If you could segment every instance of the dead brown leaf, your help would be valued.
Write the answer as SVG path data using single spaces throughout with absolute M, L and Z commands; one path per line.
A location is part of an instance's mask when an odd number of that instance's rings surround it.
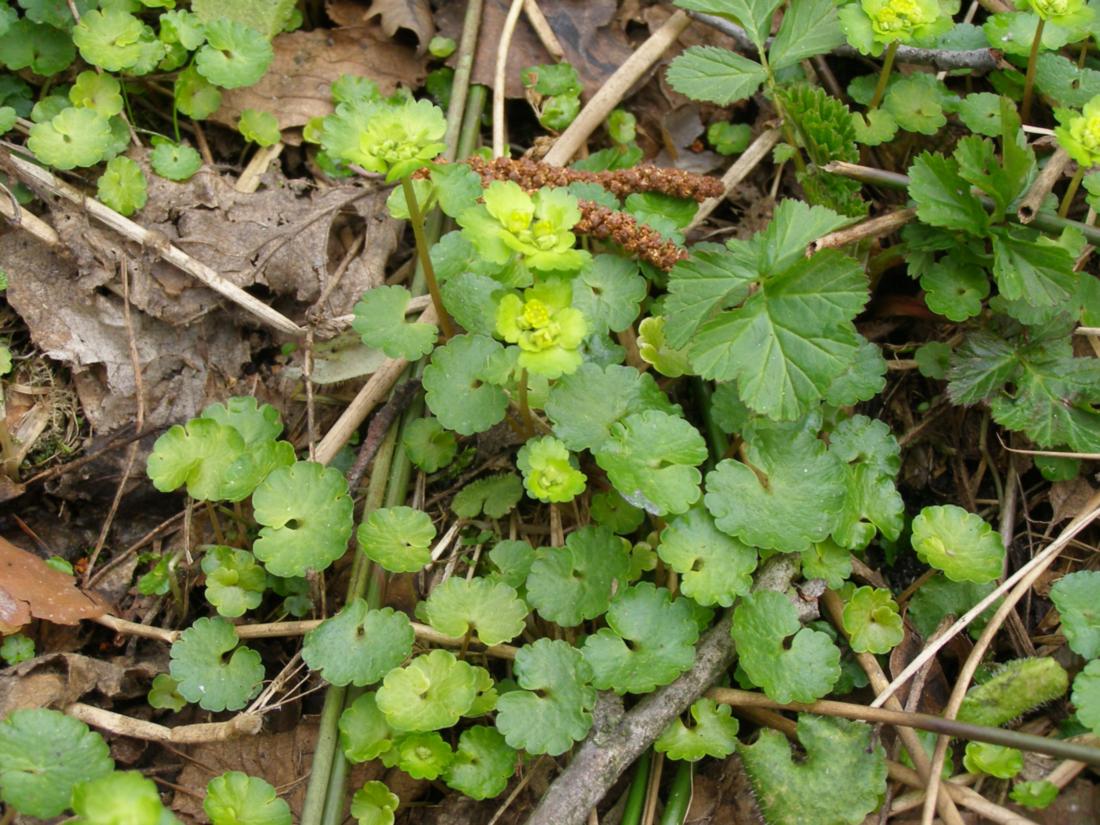
M 392 93 L 400 83 L 414 89 L 422 83 L 426 75 L 426 61 L 409 46 L 398 43 L 387 37 L 377 23 L 361 23 L 350 27 L 295 32 L 276 37 L 273 42 L 275 55 L 271 68 L 256 85 L 224 92 L 221 106 L 211 119 L 235 129 L 243 109 L 252 108 L 270 112 L 275 115 L 282 130 L 302 126 L 312 118 L 332 113 L 330 85 L 342 75 L 364 76 L 376 82 L 384 94 Z M 300 143 L 290 135 L 283 135 L 287 142 Z
M 5 670 L 0 679 L 0 719 L 4 718 L 13 710 L 22 708 L 61 707 L 77 701 L 94 692 L 106 700 L 126 700 L 145 695 L 152 679 L 160 669 L 150 662 L 134 662 L 130 660 L 94 658 L 73 653 L 56 653 L 35 658 Z
M 1077 478 L 1069 481 L 1052 483 L 1049 493 L 1049 498 L 1053 510 L 1052 519 L 1052 524 L 1058 524 L 1079 514 L 1091 498 L 1096 492 L 1090 483 L 1085 478 Z
M 584 87 L 585 98 L 594 94 L 634 50 L 621 29 L 611 24 L 616 11 L 616 3 L 611 0 L 594 0 L 587 2 L 572 0 L 539 0 L 539 6 L 563 48 L 566 61 L 574 66 Z M 503 25 L 510 3 L 506 0 L 485 0 L 483 16 L 473 70 L 472 82 L 493 86 L 497 50 Z M 525 18 L 521 17 L 512 40 L 506 79 L 506 95 L 510 98 L 523 98 L 524 92 L 520 77 L 521 70 L 529 66 L 554 62 Z M 465 3 L 446 3 L 436 17 L 440 34 L 456 39 L 460 38 Z
M 98 600 L 77 588 L 73 577 L 49 567 L 42 559 L 0 537 L 0 633 L 12 633 L 28 623 L 31 618 L 43 619 L 59 624 L 74 625 L 85 619 L 102 615 L 106 610 Z
M 419 55 L 424 52 L 434 32 L 434 24 L 428 0 L 373 0 L 366 19 L 380 18 L 383 30 L 391 39 L 402 29 L 410 31 L 417 39 Z

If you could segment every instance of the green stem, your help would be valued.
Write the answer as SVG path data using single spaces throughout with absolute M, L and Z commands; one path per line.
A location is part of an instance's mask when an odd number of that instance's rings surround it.
M 427 287 L 437 314 L 439 323 L 444 339 L 452 338 L 455 331 L 450 318 L 444 307 L 429 252 L 430 248 L 425 235 L 424 219 L 420 209 L 410 177 L 406 175 L 401 181 L 405 196 L 411 226 L 413 230 L 420 266 L 424 274 Z
M 767 60 L 766 53 L 761 49 L 759 53 L 760 61 L 766 73 L 766 81 L 771 99 L 781 120 L 781 127 L 786 141 L 793 148 L 793 161 L 799 173 L 804 173 L 807 168 L 799 147 L 798 139 L 792 123 L 777 93 L 778 88 L 774 74 Z
M 645 751 L 636 763 L 621 821 L 621 825 L 639 825 L 643 811 L 653 752 L 651 748 Z
M 319 724 L 318 738 L 314 750 L 306 793 L 300 819 L 301 825 L 320 825 L 323 818 L 326 801 L 326 792 L 332 772 L 334 757 L 339 739 L 338 722 L 344 707 L 346 688 L 330 685 L 327 689 Z
M 1061 219 L 1066 217 L 1086 171 L 1084 166 L 1079 165 L 1077 170 L 1070 182 L 1062 200 L 1057 214 Z
M 884 61 L 872 99 L 868 106 L 868 111 L 872 111 L 876 109 L 883 99 L 886 90 L 898 47 L 900 41 L 895 40 L 891 43 L 886 52 Z
M 692 796 L 693 774 L 693 763 L 686 761 L 677 762 L 677 768 L 666 801 L 664 810 L 660 820 L 660 825 L 682 825 L 686 817 Z
M 1025 78 L 1025 83 L 1021 108 L 1021 120 L 1025 125 L 1029 122 L 1035 75 L 1045 21 L 1040 17 L 1031 46 Z
M 535 429 L 529 405 L 528 396 L 528 373 L 526 369 L 522 369 L 518 385 L 518 401 L 521 417 L 526 436 L 534 435 Z

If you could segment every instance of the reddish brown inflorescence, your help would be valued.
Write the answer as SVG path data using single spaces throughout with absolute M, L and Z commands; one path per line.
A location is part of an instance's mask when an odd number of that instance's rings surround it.
M 633 216 L 598 204 L 592 201 L 582 200 L 579 203 L 582 215 L 581 219 L 573 228 L 574 232 L 602 240 L 609 239 L 620 245 L 628 253 L 665 271 L 670 270 L 675 263 L 688 257 L 687 251 L 673 242 L 665 239 L 655 230 L 638 222 Z

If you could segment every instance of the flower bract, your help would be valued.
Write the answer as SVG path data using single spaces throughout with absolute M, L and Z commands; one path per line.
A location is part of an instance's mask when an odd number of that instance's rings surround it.
M 958 3 L 940 0 L 861 0 L 842 7 L 839 13 L 841 24 L 850 43 L 864 54 L 881 54 L 885 45 L 892 43 L 927 43 L 950 29 L 953 25 L 952 16 L 958 8 Z
M 334 158 L 358 165 L 369 171 L 386 174 L 389 182 L 404 177 L 434 159 L 446 146 L 441 140 L 446 130 L 446 120 L 441 110 L 426 100 L 409 101 L 398 104 L 388 101 L 357 102 L 338 106 L 335 114 L 325 118 L 321 138 L 322 147 Z
M 586 320 L 581 312 L 572 307 L 572 288 L 569 282 L 550 280 L 525 290 L 522 299 L 514 293 L 505 295 L 498 306 L 496 320 L 496 331 L 507 342 L 517 344 L 520 350 L 519 366 L 536 374 L 554 378 L 574 372 L 582 363 L 582 356 L 578 349 L 588 330 Z
M 1055 135 L 1060 145 L 1070 156 L 1075 161 L 1083 167 L 1089 168 L 1100 163 L 1100 94 L 1086 103 L 1081 113 L 1070 110 L 1055 110 L 1055 114 L 1061 124 L 1055 129 Z
M 517 463 L 524 476 L 524 486 L 532 497 L 545 502 L 565 502 L 571 500 L 585 489 L 587 479 L 584 473 L 574 467 L 568 450 L 562 441 L 551 436 L 530 439 L 518 453 Z

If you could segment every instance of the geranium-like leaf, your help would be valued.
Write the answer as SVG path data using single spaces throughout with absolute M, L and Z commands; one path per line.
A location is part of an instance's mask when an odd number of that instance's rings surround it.
M 924 223 L 946 229 L 959 230 L 978 236 L 984 235 L 989 223 L 989 218 L 980 200 L 971 191 L 971 186 L 959 176 L 959 163 L 954 159 L 926 152 L 919 155 L 909 169 L 909 195 L 917 203 L 917 214 Z
M 154 148 L 148 157 L 154 171 L 160 176 L 176 182 L 186 181 L 194 175 L 202 166 L 202 158 L 195 149 L 185 144 L 177 144 L 163 140 L 155 143 Z
M 879 529 L 891 541 L 897 538 L 903 526 L 904 503 L 893 482 L 900 468 L 900 449 L 888 426 L 884 422 L 857 415 L 840 423 L 831 435 L 829 452 L 837 457 L 844 465 L 847 477 L 845 503 L 838 526 L 831 533 L 840 546 L 852 549 L 862 549 L 872 540 Z
M 402 443 L 409 460 L 420 469 L 428 473 L 433 473 L 451 463 L 457 452 L 457 444 L 454 434 L 444 429 L 437 419 L 430 417 L 417 419 L 409 423 L 405 430 Z
M 453 338 L 446 344 L 433 352 L 431 362 L 424 370 L 423 381 L 428 406 L 445 427 L 463 435 L 469 435 L 486 430 L 503 420 L 509 399 L 503 390 L 489 382 L 492 372 L 488 364 L 491 358 L 503 352 L 502 346 L 490 338 L 479 335 L 461 335 Z
M 671 518 L 663 532 L 657 550 L 662 560 L 681 575 L 681 591 L 701 605 L 731 606 L 736 598 L 748 592 L 752 583 L 751 575 L 757 565 L 757 551 L 718 529 L 708 512 L 700 506 L 695 506 L 684 514 Z
M 277 796 L 275 788 L 263 779 L 237 771 L 230 771 L 214 778 L 208 783 L 202 808 L 213 825 L 291 825 L 292 820 L 289 804 Z
M 1010 300 L 1026 299 L 1028 304 L 1035 307 L 1063 307 L 1075 292 L 1077 280 L 1074 270 L 1074 256 L 1061 244 L 1045 241 L 1037 230 L 1021 227 L 1005 226 L 991 229 L 994 260 L 993 273 L 1002 296 Z
M 546 619 L 565 627 L 571 627 L 598 616 L 607 610 L 615 581 L 624 581 L 629 568 L 629 562 L 620 540 L 606 527 L 586 526 L 570 534 L 564 547 L 546 547 L 538 550 L 526 581 L 527 601 Z
M 1097 601 L 1097 596 L 1100 592 L 1100 571 L 1081 570 L 1064 576 L 1051 587 L 1050 598 L 1058 610 L 1062 623 L 1062 631 L 1070 648 L 1085 659 L 1093 659 L 1100 656 L 1100 605 Z
M 752 95 L 766 78 L 766 72 L 760 64 L 729 50 L 710 46 L 692 46 L 673 60 L 667 72 L 667 80 L 675 90 L 696 100 L 703 100 L 724 106 Z
M 806 752 L 805 758 L 796 758 L 784 735 L 765 728 L 753 745 L 739 746 L 738 750 L 755 791 L 757 801 L 769 825 L 804 825 L 808 823 L 835 823 L 839 825 L 857 825 L 880 804 L 881 795 L 885 793 L 887 768 L 884 749 L 874 740 L 872 727 L 861 722 L 799 714 L 796 736 Z
M 445 635 L 459 639 L 471 630 L 484 645 L 494 645 L 511 640 L 523 631 L 528 610 L 513 588 L 502 582 L 492 582 L 483 578 L 466 579 L 453 576 L 432 590 L 427 600 L 417 604 L 417 616 Z
M 390 791 L 385 783 L 377 780 L 369 780 L 353 795 L 350 808 L 351 815 L 357 819 L 359 825 L 393 825 L 395 812 L 400 802 L 399 797 Z
M 759 685 L 769 697 L 780 703 L 809 702 L 826 695 L 840 676 L 840 651 L 827 634 L 801 626 L 794 606 L 783 594 L 770 591 L 759 591 L 742 598 L 734 610 L 731 634 L 736 644 L 740 664 L 754 684 Z
M 154 677 L 147 699 L 151 707 L 179 712 L 187 704 L 187 700 L 179 694 L 177 681 L 165 672 Z
M 519 477 L 512 473 L 501 473 L 484 477 L 466 485 L 452 500 L 451 507 L 455 514 L 463 518 L 475 518 L 482 513 L 491 518 L 501 518 L 513 509 L 523 495 L 523 488 Z
M 359 544 L 368 557 L 390 572 L 417 572 L 430 562 L 430 545 L 437 533 L 427 513 L 405 506 L 379 508 L 371 513 L 358 529 L 357 535 Z
M 307 461 L 300 461 L 288 467 L 281 467 L 271 472 L 252 496 L 255 519 L 263 526 L 252 550 L 272 574 L 283 577 L 304 576 L 310 570 L 322 571 L 344 554 L 353 526 L 353 506 L 343 475 L 334 468 Z
M 942 571 L 950 580 L 983 583 L 995 580 L 1001 575 L 1005 550 L 999 534 L 979 516 L 954 505 L 927 506 L 912 521 L 912 546 L 921 560 Z
M 217 610 L 219 615 L 227 617 L 240 617 L 248 610 L 258 607 L 262 600 L 267 584 L 267 573 L 250 552 L 220 545 L 208 547 L 201 563 L 202 570 L 206 576 L 206 598 Z
M 507 692 L 498 699 L 496 725 L 510 746 L 535 754 L 559 755 L 584 738 L 592 724 L 591 710 L 597 699 L 596 690 L 590 685 L 591 671 L 580 651 L 563 641 L 542 638 L 519 649 L 515 661 L 515 676 L 521 690 Z
M 668 758 L 676 760 L 697 761 L 705 757 L 724 759 L 736 750 L 739 721 L 731 716 L 732 708 L 727 705 L 719 705 L 712 699 L 701 697 L 690 706 L 690 714 L 694 722 L 690 728 L 679 718 L 673 721 L 654 743 L 654 749 L 660 753 L 665 753 Z
M 817 418 L 812 416 L 803 421 L 790 424 L 771 424 L 763 421 L 746 433 L 745 463 L 730 459 L 722 461 L 707 477 L 705 503 L 720 529 L 751 546 L 787 552 L 804 552 L 814 543 L 824 540 L 835 527 L 847 493 L 845 467 L 816 436 Z
M 552 388 L 545 406 L 546 412 L 554 426 L 554 433 L 573 451 L 594 450 L 602 446 L 609 438 L 612 425 L 630 414 L 650 410 L 672 413 L 678 412 L 678 408 L 671 404 L 650 375 L 631 368 L 617 365 L 601 366 L 586 362 L 575 372 L 557 381 Z
M 888 653 L 904 638 L 903 622 L 896 603 L 888 590 L 864 586 L 856 589 L 844 606 L 843 615 L 843 627 L 850 637 L 851 650 L 876 654 Z
M 367 346 L 383 350 L 390 358 L 418 359 L 431 351 L 438 335 L 438 327 L 434 324 L 407 321 L 405 317 L 407 306 L 413 295 L 403 286 L 384 285 L 368 290 L 354 307 L 355 318 L 352 325 Z
M 462 731 L 453 759 L 444 773 L 444 780 L 449 787 L 477 800 L 496 797 L 506 788 L 508 781 L 515 771 L 517 752 L 507 744 L 502 734 L 492 727 L 480 725 Z
M 618 594 L 612 601 L 606 613 L 607 626 L 587 637 L 582 651 L 593 673 L 593 684 L 600 690 L 612 689 L 619 693 L 649 693 L 658 686 L 670 683 L 692 665 L 699 632 L 690 603 L 685 598 L 671 598 L 669 591 L 644 581 Z
M 264 675 L 264 668 L 259 653 L 245 646 L 238 647 L 238 637 L 232 625 L 222 618 L 199 618 L 174 642 L 170 651 L 170 673 L 177 682 L 179 693 L 190 702 L 197 703 L 206 711 L 240 710 L 259 691 Z
M 387 674 L 376 694 L 377 707 L 383 712 L 389 725 L 397 731 L 408 732 L 436 730 L 452 726 L 469 710 L 477 695 L 478 678 L 476 669 L 447 651 L 437 649 L 417 657 L 404 667 L 394 669 Z
M 595 455 L 597 462 L 607 473 L 613 485 L 627 501 L 655 515 L 684 513 L 699 497 L 701 473 L 695 468 L 707 458 L 706 442 L 692 425 L 680 417 L 655 410 L 631 414 L 611 427 L 609 439 L 597 449 Z
M 373 684 L 404 661 L 412 651 L 415 634 L 406 615 L 387 607 L 371 611 L 364 599 L 356 598 L 339 611 L 305 636 L 301 653 L 303 661 L 313 670 L 320 670 L 323 678 L 330 683 L 339 686 L 351 684 L 362 686 Z
M 221 18 L 207 23 L 205 29 L 207 42 L 195 55 L 195 66 L 199 73 L 212 83 L 223 88 L 230 89 L 252 85 L 262 78 L 274 56 L 271 44 L 262 34 L 235 20 Z
M 69 807 L 72 789 L 78 784 L 110 773 L 115 768 L 108 746 L 100 735 L 90 730 L 84 723 L 54 710 L 38 708 L 16 710 L 0 723 L 0 797 L 6 805 L 26 816 L 47 819 L 58 816 Z
M 338 725 L 340 733 L 341 746 L 347 759 L 353 764 L 375 759 L 392 746 L 393 732 L 387 722 L 383 713 L 378 709 L 374 692 L 369 692 L 361 695 L 342 712 Z

